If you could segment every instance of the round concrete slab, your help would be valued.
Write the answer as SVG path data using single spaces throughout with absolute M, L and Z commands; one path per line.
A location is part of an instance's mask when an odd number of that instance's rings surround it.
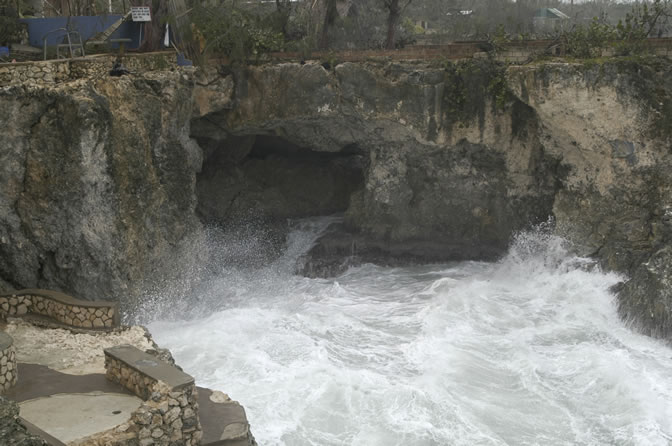
M 131 413 L 137 409 L 142 403 L 142 399 L 129 395 L 97 392 L 84 393 L 58 394 L 26 401 L 20 403 L 20 416 L 57 439 L 65 443 L 110 429 L 130 419 Z

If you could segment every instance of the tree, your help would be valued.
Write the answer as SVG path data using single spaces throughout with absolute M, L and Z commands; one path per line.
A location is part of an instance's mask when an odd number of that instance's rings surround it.
M 669 0 L 655 0 L 650 3 L 635 4 L 629 13 L 614 26 L 607 21 L 605 16 L 601 19 L 595 18 L 589 26 L 576 25 L 570 30 L 562 32 L 559 38 L 568 53 L 576 57 L 588 58 L 600 56 L 604 48 L 611 47 L 615 49 L 617 55 L 639 55 L 645 53 L 648 49 L 647 37 L 665 34 L 668 28 L 672 13 Z
M 276 6 L 275 17 L 276 25 L 285 38 L 289 37 L 288 36 L 288 25 L 291 14 L 291 0 L 275 0 Z
M 406 8 L 411 2 L 411 0 L 383 0 L 383 6 L 388 10 L 387 29 L 387 34 L 385 47 L 388 49 L 395 49 L 395 41 L 396 29 L 399 23 L 401 15 Z
M 267 52 L 281 50 L 284 44 L 284 37 L 276 28 L 272 17 L 268 14 L 260 14 L 242 7 L 234 0 L 227 0 L 212 6 L 206 2 L 195 4 L 190 13 L 191 22 L 188 28 L 181 30 L 185 39 L 193 44 L 193 48 L 199 48 L 198 54 L 189 54 L 198 63 L 205 63 L 208 54 L 212 53 L 228 59 L 230 63 L 244 63 Z
M 329 31 L 338 16 L 337 4 L 337 0 L 326 0 L 326 9 L 324 21 L 321 33 L 320 41 L 319 46 L 322 50 L 328 48 L 329 44 Z
M 655 0 L 649 5 L 646 3 L 634 5 L 630 13 L 627 14 L 624 21 L 619 21 L 617 28 L 622 40 L 636 41 L 637 40 L 643 40 L 649 37 L 661 37 L 664 33 L 669 25 L 668 23 L 672 17 L 672 8 L 668 0 Z
M 57 2 L 54 2 L 60 10 L 62 15 L 74 16 L 87 15 L 93 15 L 95 7 L 94 2 L 90 0 L 61 0 Z
M 152 0 L 131 0 L 131 6 L 150 6 L 151 10 L 151 21 L 142 24 L 143 28 L 143 40 L 140 44 L 140 48 L 144 51 L 155 51 L 162 48 L 162 40 L 165 29 L 165 23 L 169 16 L 168 1 Z

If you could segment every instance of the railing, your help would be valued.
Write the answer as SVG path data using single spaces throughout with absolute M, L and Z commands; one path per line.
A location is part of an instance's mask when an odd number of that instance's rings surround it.
M 85 56 L 85 52 L 80 33 L 76 31 L 72 31 L 65 28 L 58 28 L 48 32 L 42 37 L 43 43 L 43 52 L 44 60 L 47 60 L 47 37 L 51 34 L 59 32 L 64 32 L 67 39 L 67 46 L 69 50 L 70 58 L 74 58 L 73 45 L 71 35 L 76 36 L 79 42 L 74 44 L 81 50 L 82 56 Z M 60 58 L 59 50 L 62 45 L 58 44 L 57 47 L 57 58 Z

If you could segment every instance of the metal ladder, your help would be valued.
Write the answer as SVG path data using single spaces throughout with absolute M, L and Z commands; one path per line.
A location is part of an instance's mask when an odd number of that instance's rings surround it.
M 75 31 L 68 30 L 67 28 L 57 28 L 57 29 L 50 31 L 43 36 L 43 54 L 44 60 L 47 60 L 47 36 L 54 33 L 59 32 L 64 32 L 67 39 L 67 44 L 57 44 L 56 49 L 56 57 L 61 59 L 60 50 L 66 47 L 69 51 L 69 58 L 75 58 L 74 52 L 77 50 L 81 51 L 81 56 L 84 57 L 85 55 L 85 50 L 79 32 Z M 79 43 L 73 43 L 73 39 L 72 41 L 71 36 L 76 37 Z
M 103 31 L 97 34 L 85 42 L 88 44 L 103 44 L 107 42 L 110 37 L 121 25 L 131 14 L 130 10 L 128 13 L 127 13 Z

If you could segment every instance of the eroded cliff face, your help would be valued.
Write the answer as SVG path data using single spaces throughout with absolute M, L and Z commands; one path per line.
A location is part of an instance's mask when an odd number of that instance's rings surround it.
M 505 251 L 513 232 L 547 219 L 563 172 L 557 156 L 548 156 L 539 140 L 538 121 L 531 107 L 508 95 L 502 111 L 491 101 L 493 86 L 505 82 L 503 69 L 487 62 L 474 62 L 465 69 L 451 65 L 343 63 L 328 71 L 319 64 L 286 64 L 248 68 L 222 78 L 211 72 L 198 80 L 192 134 L 205 150 L 205 168 L 198 181 L 199 207 L 203 214 L 223 222 L 237 213 L 242 202 L 265 217 L 285 217 L 301 208 L 296 195 L 285 191 L 283 184 L 305 182 L 303 202 L 321 202 L 325 208 L 314 207 L 294 216 L 345 212 L 345 224 L 324 237 L 310 255 L 309 273 L 329 272 L 347 256 L 350 261 L 388 261 L 467 259 L 493 259 Z M 288 169 L 285 165 L 308 155 L 325 159 L 302 171 Z M 254 158 L 260 142 L 275 141 L 266 148 L 265 168 Z M 336 160 L 345 173 L 330 165 Z M 249 184 L 239 191 L 233 184 Z M 212 170 L 210 161 L 219 165 Z M 335 201 L 332 196 L 346 197 Z
M 85 80 L 50 88 L 6 88 L 0 92 L 0 115 L 11 130 L 0 143 L 0 278 L 15 286 L 45 286 L 92 298 L 136 295 L 152 269 L 174 255 L 175 247 L 203 223 L 227 226 L 251 220 L 281 227 L 288 218 L 344 213 L 344 222 L 331 228 L 310 252 L 303 273 L 321 275 L 337 272 L 349 264 L 365 261 L 389 263 L 467 259 L 494 259 L 505 252 L 513 233 L 554 217 L 557 231 L 573 241 L 578 251 L 598 258 L 606 267 L 631 277 L 619 290 L 622 314 L 652 336 L 671 336 L 670 253 L 670 131 L 672 72 L 668 60 L 642 63 L 612 61 L 601 65 L 545 64 L 505 68 L 485 60 L 457 64 L 399 63 L 344 63 L 328 69 L 318 64 L 279 64 L 183 73 L 153 73 L 121 79 Z
M 187 134 L 191 109 L 191 85 L 178 73 L 149 74 L 141 78 L 109 78 L 82 80 L 53 87 L 23 86 L 0 89 L 0 120 L 3 124 L 3 136 L 0 140 L 0 277 L 17 287 L 42 287 L 62 290 L 86 299 L 119 299 L 129 294 L 136 295 L 155 264 L 180 240 L 199 223 L 194 214 L 195 202 L 194 192 L 195 174 L 201 165 L 201 151 Z

